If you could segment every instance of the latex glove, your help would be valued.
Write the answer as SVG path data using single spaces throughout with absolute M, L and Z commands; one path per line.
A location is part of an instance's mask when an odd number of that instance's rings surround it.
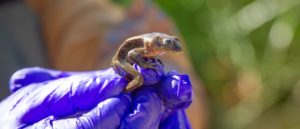
M 38 68 L 31 68 L 18 71 L 12 76 L 10 88 L 13 92 L 13 94 L 0 103 L 0 122 L 1 128 L 66 128 L 70 129 L 74 128 L 98 128 L 105 129 L 128 128 L 144 128 L 146 124 L 149 129 L 153 128 L 157 128 L 169 121 L 180 121 L 175 119 L 167 119 L 175 114 L 170 112 L 176 112 L 182 109 L 170 108 L 170 105 L 165 107 L 164 101 L 167 94 L 161 92 L 163 88 L 153 88 L 162 86 L 164 81 L 161 80 L 166 80 L 162 70 L 158 71 L 140 69 L 145 77 L 145 84 L 153 86 L 144 87 L 137 90 L 130 95 L 126 94 L 122 92 L 127 83 L 125 79 L 118 75 L 111 69 L 99 71 L 85 72 L 67 72 L 50 70 Z M 191 98 L 187 99 L 178 99 L 183 103 L 190 104 Z M 165 84 L 166 87 L 172 86 L 174 84 Z M 179 117 L 186 120 L 185 116 Z M 142 118 L 138 122 L 136 118 Z M 191 93 L 191 87 L 188 91 Z M 167 126 L 161 126 L 167 129 Z M 179 96 L 174 98 L 180 98 Z

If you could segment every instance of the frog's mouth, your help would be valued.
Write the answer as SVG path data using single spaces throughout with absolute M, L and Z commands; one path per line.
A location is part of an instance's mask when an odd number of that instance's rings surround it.
M 167 52 L 164 50 L 155 50 L 157 51 L 153 51 L 154 55 L 160 56 L 165 54 Z
M 165 54 L 167 52 L 160 52 L 158 55 L 160 56 Z

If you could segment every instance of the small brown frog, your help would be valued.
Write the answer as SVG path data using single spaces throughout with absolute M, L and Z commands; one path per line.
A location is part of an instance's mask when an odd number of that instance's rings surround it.
M 134 63 L 142 67 L 147 68 L 151 68 L 155 69 L 157 64 L 151 61 L 147 60 L 144 59 L 147 58 L 155 58 L 160 55 L 164 54 L 164 53 L 169 51 L 174 52 L 178 52 L 182 51 L 182 48 L 177 37 L 168 35 L 167 34 L 155 32 L 156 33 L 149 33 L 136 36 L 126 39 L 118 49 L 112 60 L 112 66 L 117 73 L 119 68 L 123 69 L 126 73 L 126 78 L 127 80 L 131 80 L 128 84 L 125 89 L 125 92 L 130 92 L 139 87 L 143 84 L 144 80 L 142 75 L 135 69 L 134 70 L 133 65 Z

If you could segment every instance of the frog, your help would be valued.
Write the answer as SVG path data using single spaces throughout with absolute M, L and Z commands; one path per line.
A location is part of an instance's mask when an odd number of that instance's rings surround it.
M 172 36 L 164 33 L 156 32 L 151 33 L 147 33 L 131 37 L 127 39 L 120 45 L 112 59 L 111 63 L 112 67 L 117 73 L 121 74 L 120 69 L 126 72 L 125 78 L 128 80 L 128 83 L 124 90 L 127 92 L 132 92 L 137 88 L 143 85 L 144 79 L 141 73 L 136 70 L 133 66 L 134 63 L 141 67 L 148 69 L 153 69 L 157 70 L 157 62 L 153 62 L 153 60 L 148 59 L 157 59 L 157 57 L 162 55 L 168 52 L 181 52 L 182 48 L 181 44 L 179 40 L 176 36 Z M 160 64 L 162 62 L 159 60 Z

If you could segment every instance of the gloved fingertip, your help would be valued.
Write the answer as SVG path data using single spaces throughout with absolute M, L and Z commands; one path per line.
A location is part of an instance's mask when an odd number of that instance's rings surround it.
M 54 70 L 38 67 L 31 67 L 27 68 L 24 68 L 17 71 L 11 76 L 9 83 L 9 87 L 12 93 L 13 92 L 14 92 L 21 88 L 34 83 L 39 83 L 43 82 L 60 78 L 69 76 L 70 74 L 67 72 L 60 71 Z
M 11 76 L 9 83 L 10 88 L 11 92 L 14 92 L 21 88 L 33 83 L 37 83 L 46 81 L 50 80 L 55 79 L 48 71 L 45 71 L 45 69 L 38 67 L 33 67 L 29 68 L 25 68 L 17 71 Z
M 192 100 L 192 85 L 188 76 L 189 75 L 184 74 L 180 74 L 175 71 L 174 71 L 167 73 L 162 82 L 160 87 L 158 88 L 159 92 L 162 96 L 164 98 L 165 104 L 165 105 L 167 108 L 177 110 L 177 109 L 186 108 L 191 104 Z

